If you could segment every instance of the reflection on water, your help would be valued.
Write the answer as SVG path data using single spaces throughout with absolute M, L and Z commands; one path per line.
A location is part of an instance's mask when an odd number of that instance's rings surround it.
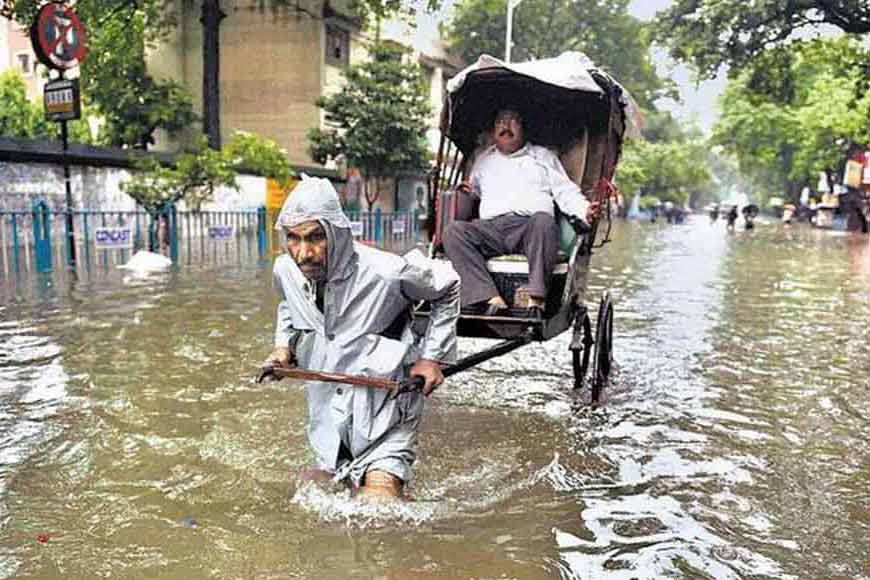
M 608 288 L 616 304 L 615 345 L 619 374 L 602 407 L 589 408 L 582 393 L 573 393 L 567 335 L 518 350 L 456 377 L 430 401 L 409 504 L 368 505 L 329 485 L 297 484 L 293 474 L 311 460 L 305 440 L 305 402 L 300 384 L 256 385 L 250 376 L 270 348 L 274 298 L 267 265 L 203 267 L 138 279 L 109 274 L 93 279 L 27 279 L 4 287 L 0 331 L 0 578 L 574 578 L 578 579 L 739 578 L 869 578 L 870 464 L 868 460 L 870 348 L 870 247 L 866 238 L 772 225 L 731 233 L 705 219 L 683 226 L 618 224 L 613 242 L 595 257 L 589 289 L 590 302 Z M 460 349 L 470 353 L 486 343 L 463 339 Z

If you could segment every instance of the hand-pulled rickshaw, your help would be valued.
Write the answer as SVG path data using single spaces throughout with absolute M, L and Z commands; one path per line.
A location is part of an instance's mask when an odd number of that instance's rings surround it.
M 509 64 L 485 55 L 449 81 L 440 122 L 441 137 L 436 166 L 431 176 L 428 230 L 431 240 L 430 257 L 445 259 L 442 242 L 447 226 L 457 219 L 474 219 L 475 209 L 457 187 L 470 174 L 476 155 L 491 143 L 491 127 L 497 111 L 503 108 L 519 109 L 528 141 L 548 147 L 557 153 L 567 173 L 587 197 L 602 202 L 603 211 L 587 233 L 577 236 L 564 217 L 558 216 L 562 249 L 550 284 L 542 318 L 528 318 L 518 302 L 516 289 L 528 281 L 528 265 L 525 256 L 500 256 L 489 260 L 486 266 L 510 308 L 503 314 L 489 316 L 463 308 L 458 325 L 459 336 L 502 340 L 498 345 L 467 357 L 444 370 L 445 377 L 535 341 L 546 341 L 572 328 L 570 347 L 575 389 L 583 386 L 591 362 L 591 400 L 597 401 L 610 376 L 612 365 L 613 307 L 609 293 L 605 291 L 599 300 L 594 326 L 585 302 L 587 275 L 592 252 L 610 240 L 610 205 L 616 194 L 612 181 L 624 138 L 639 132 L 638 111 L 629 94 L 609 75 L 593 66 L 583 54 L 572 52 L 551 59 Z M 414 314 L 423 319 L 428 312 L 425 303 Z

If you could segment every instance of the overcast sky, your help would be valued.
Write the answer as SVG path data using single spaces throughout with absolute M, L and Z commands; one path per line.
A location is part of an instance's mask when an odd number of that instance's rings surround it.
M 720 78 L 696 84 L 692 74 L 687 67 L 674 65 L 663 51 L 657 51 L 655 61 L 661 75 L 673 79 L 679 87 L 682 103 L 664 102 L 659 104 L 662 108 L 670 110 L 680 119 L 689 122 L 695 122 L 705 133 L 709 132 L 717 116 L 716 105 L 718 97 L 724 89 L 726 79 Z M 629 11 L 638 18 L 645 20 L 651 19 L 655 13 L 670 4 L 672 0 L 632 0 Z
M 670 101 L 658 103 L 661 108 L 672 111 L 681 121 L 693 122 L 708 134 L 716 118 L 716 105 L 718 97 L 724 89 L 725 79 L 718 79 L 704 82 L 697 85 L 688 67 L 675 65 L 667 56 L 664 50 L 659 50 L 654 53 L 654 60 L 661 75 L 674 80 L 679 88 L 682 102 L 678 103 Z M 422 8 L 425 4 L 424 0 L 419 0 L 422 9 L 418 12 L 418 32 L 412 42 L 423 51 L 427 52 L 426 38 L 430 43 L 439 22 L 450 13 L 455 0 L 443 0 L 440 12 L 434 15 L 426 15 Z M 629 8 L 630 13 L 645 21 L 652 19 L 656 12 L 670 4 L 672 0 L 631 0 Z

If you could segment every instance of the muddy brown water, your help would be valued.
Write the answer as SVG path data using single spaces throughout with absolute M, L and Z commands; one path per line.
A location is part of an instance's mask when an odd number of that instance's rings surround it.
M 269 350 L 275 304 L 267 263 L 206 264 L 139 280 L 111 270 L 76 281 L 25 280 L 3 287 L 0 314 L 0 579 L 138 578 L 187 579 L 350 578 L 395 579 L 572 578 L 578 579 L 749 578 L 857 579 L 870 577 L 870 260 L 869 239 L 771 223 L 733 233 L 700 218 L 684 226 L 617 224 L 613 241 L 596 256 L 589 289 L 593 299 L 608 287 L 616 303 L 615 346 L 619 374 L 602 407 L 593 410 L 573 391 L 566 335 L 507 355 L 454 378 L 429 401 L 411 502 L 400 506 L 363 505 L 332 488 L 296 484 L 291 474 L 309 462 L 303 390 L 298 383 L 255 385 L 251 374 Z M 465 353 L 481 348 L 483 341 L 462 340 Z

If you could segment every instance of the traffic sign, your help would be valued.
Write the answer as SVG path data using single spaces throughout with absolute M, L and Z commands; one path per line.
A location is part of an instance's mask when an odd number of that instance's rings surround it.
M 84 60 L 87 51 L 85 30 L 74 10 L 59 3 L 50 3 L 40 7 L 30 31 L 31 41 L 37 57 L 47 67 L 63 71 L 76 67 Z
M 44 88 L 44 101 L 46 118 L 51 121 L 66 121 L 81 118 L 80 93 L 78 79 L 59 79 L 47 82 Z

